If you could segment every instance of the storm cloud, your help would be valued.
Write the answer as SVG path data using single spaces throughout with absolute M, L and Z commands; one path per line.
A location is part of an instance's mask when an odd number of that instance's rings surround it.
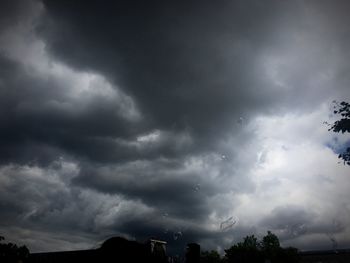
M 91 248 L 109 236 L 120 235 L 141 241 L 153 236 L 166 240 L 174 252 L 181 251 L 186 242 L 198 242 L 206 249 L 217 249 L 221 252 L 247 234 L 263 235 L 270 229 L 279 236 L 283 245 L 292 245 L 302 249 L 322 249 L 332 247 L 329 236 L 336 238 L 340 247 L 350 246 L 349 167 L 338 163 L 336 150 L 350 141 L 349 135 L 332 134 L 322 122 L 335 120 L 331 110 L 331 101 L 350 99 L 349 54 L 350 35 L 348 14 L 350 6 L 346 1 L 151 1 L 38 1 L 2 1 L 0 10 L 0 180 L 0 233 L 10 240 L 28 245 L 30 251 L 43 251 Z M 230 218 L 236 219 L 232 227 L 223 231 L 219 224 Z

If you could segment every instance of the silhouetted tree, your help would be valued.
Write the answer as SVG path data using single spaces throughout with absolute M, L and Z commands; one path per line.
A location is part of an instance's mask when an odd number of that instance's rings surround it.
M 281 248 L 280 243 L 278 237 L 274 234 L 272 232 L 268 231 L 267 235 L 263 237 L 262 241 L 260 243 L 254 235 L 249 236 L 245 237 L 243 242 L 240 242 L 236 244 L 229 249 L 225 251 L 225 255 L 224 262 L 231 263 L 262 263 L 266 262 L 277 263 L 295 263 L 299 262 L 299 256 L 297 248 Z
M 2 242 L 5 238 L 1 236 L 0 237 L 0 262 L 3 263 L 13 263 L 24 262 L 28 259 L 29 253 L 28 247 L 24 246 L 19 247 L 15 244 L 11 243 L 2 243 Z
M 253 235 L 245 237 L 243 242 L 240 242 L 236 244 L 227 250 L 225 250 L 225 261 L 228 263 L 243 263 L 247 262 L 258 263 L 262 263 L 264 262 L 263 255 L 260 248 L 261 248 L 257 238 Z
M 212 251 L 204 251 L 201 253 L 201 257 L 200 262 L 203 263 L 219 263 L 221 262 L 221 258 L 218 252 L 214 250 L 210 250 Z
M 261 243 L 261 248 L 264 254 L 264 257 L 268 259 L 273 263 L 280 253 L 281 247 L 280 248 L 280 243 L 278 237 L 274 234 L 271 232 L 269 230 L 267 235 L 263 237 L 263 239 Z
M 349 134 L 350 130 L 350 103 L 343 101 L 339 103 L 335 101 L 333 101 L 334 104 L 333 109 L 334 109 L 333 113 L 341 116 L 341 119 L 334 122 L 332 126 L 329 129 L 329 131 L 337 132 L 337 133 L 341 132 L 343 133 L 348 132 Z M 343 153 L 339 154 L 338 158 L 343 159 L 344 163 L 350 165 L 350 147 L 347 147 L 347 148 Z
M 278 258 L 277 259 L 278 261 L 276 262 L 291 263 L 295 263 L 300 261 L 300 256 L 297 248 L 292 247 L 288 247 L 280 250 L 280 253 Z

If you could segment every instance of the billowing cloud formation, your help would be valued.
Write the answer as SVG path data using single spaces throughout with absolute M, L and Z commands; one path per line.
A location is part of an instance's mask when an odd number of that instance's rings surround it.
M 247 234 L 263 235 L 269 229 L 278 234 L 283 245 L 293 245 L 303 249 L 319 249 L 333 247 L 329 237 L 335 238 L 341 248 L 350 245 L 349 168 L 338 163 L 337 150 L 349 141 L 349 135 L 330 134 L 323 122 L 332 117 L 330 108 L 331 100 L 349 100 L 350 94 L 348 74 L 349 62 L 347 49 L 349 44 L 348 13 L 350 7 L 346 1 L 305 2 L 255 1 L 191 1 L 186 3 L 157 1 L 109 1 L 102 3 L 94 1 L 4 1 L 0 17 L 0 198 L 1 233 L 11 240 L 27 244 L 32 251 L 41 251 L 94 247 L 107 236 L 120 235 L 141 240 L 154 236 L 168 241 L 171 251 L 181 250 L 186 242 L 200 242 L 203 247 L 223 250 Z M 227 229 L 220 229 L 220 223 L 233 221 Z

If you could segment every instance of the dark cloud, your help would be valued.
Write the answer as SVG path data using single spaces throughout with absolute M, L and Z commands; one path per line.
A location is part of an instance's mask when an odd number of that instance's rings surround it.
M 33 6 L 30 1 L 25 1 L 15 0 L 13 1 L 9 0 L 5 0 L 1 2 L 0 21 L 0 32 L 4 29 L 14 24 L 22 22 L 24 19 L 28 17 L 28 14 L 30 14 L 33 8 Z
M 141 162 L 131 163 L 127 165 L 119 167 L 108 166 L 102 167 L 83 167 L 78 177 L 74 178 L 73 183 L 82 186 L 113 194 L 114 193 L 122 194 L 129 199 L 137 199 L 142 198 L 142 202 L 157 209 L 162 213 L 170 214 L 172 217 L 196 220 L 207 216 L 210 210 L 207 203 L 209 198 L 216 194 L 219 191 L 229 191 L 221 186 L 217 185 L 214 180 L 203 180 L 197 172 L 189 172 L 179 164 L 175 165 L 165 161 L 151 162 L 153 163 Z
M 306 247 L 312 242 L 321 248 L 328 244 L 327 234 L 333 231 L 342 244 L 347 244 L 349 206 L 336 201 L 347 199 L 346 170 L 332 165 L 335 154 L 327 149 L 326 127 L 321 127 L 322 119 L 328 115 L 325 105 L 336 98 L 349 96 L 348 62 L 347 51 L 349 36 L 347 11 L 350 5 L 342 1 L 322 1 L 318 3 L 301 1 L 223 1 L 202 1 L 90 1 L 2 1 L 0 11 L 0 170 L 0 230 L 18 240 L 26 240 L 35 251 L 89 247 L 95 240 L 112 235 L 120 235 L 141 240 L 154 236 L 167 240 L 175 253 L 181 253 L 186 242 L 201 242 L 205 248 L 226 248 L 249 234 L 263 235 L 268 228 L 275 231 L 284 243 Z M 220 230 L 220 223 L 231 217 L 238 218 L 237 223 L 226 231 Z M 332 230 L 332 216 L 338 220 L 337 229 Z M 320 191 L 328 192 L 329 199 L 319 195 Z M 336 142 L 339 147 L 346 138 Z M 73 246 L 75 239 L 82 245 Z
M 46 6 L 49 16 L 46 28 L 41 29 L 41 35 L 46 39 L 49 50 L 58 58 L 80 69 L 92 69 L 101 71 L 133 97 L 153 125 L 162 129 L 180 129 L 189 128 L 199 144 L 214 144 L 213 136 L 223 136 L 226 130 L 243 114 L 247 116 L 275 100 L 277 96 L 272 96 L 274 91 L 265 88 L 270 85 L 264 77 L 256 63 L 265 47 L 264 39 L 270 39 L 270 35 L 277 34 L 276 23 L 284 14 L 278 12 L 286 8 L 278 3 L 272 10 L 261 4 L 252 3 L 247 6 L 240 2 L 234 3 L 226 0 L 219 5 L 208 1 L 185 3 L 168 3 L 157 1 L 147 3 L 133 2 L 109 2 L 102 8 L 97 2 L 66 4 L 62 2 L 46 1 Z M 255 27 L 256 20 L 261 22 Z M 251 15 L 251 8 L 256 12 Z
M 304 209 L 306 208 L 290 205 L 289 206 L 277 207 L 272 210 L 270 216 L 263 219 L 262 224 L 266 226 L 269 229 L 279 232 L 281 238 L 284 239 L 294 238 L 298 236 L 306 234 L 310 230 L 310 226 L 314 224 L 316 214 L 309 210 Z
M 291 108 L 308 107 L 322 99 L 314 92 L 321 87 L 313 87 L 309 84 L 315 76 L 311 69 L 323 72 L 329 70 L 329 57 L 323 53 L 332 44 L 327 41 L 316 47 L 312 45 L 321 41 L 322 32 L 315 32 L 311 37 L 307 35 L 314 25 L 307 18 L 307 9 L 302 2 L 287 3 L 276 1 L 261 3 L 257 1 L 223 1 L 219 4 L 209 1 L 192 1 L 188 3 L 154 1 L 145 3 L 120 1 L 116 2 L 106 2 L 102 7 L 97 1 L 66 3 L 68 2 L 44 1 L 48 15 L 42 20 L 46 23 L 39 31 L 51 53 L 57 58 L 79 69 L 102 71 L 111 81 L 119 85 L 126 93 L 131 95 L 144 114 L 145 119 L 151 127 L 167 130 L 188 130 L 194 141 L 193 149 L 212 150 L 216 148 L 217 139 L 227 136 L 227 131 L 233 129 L 236 122 L 241 116 L 248 117 L 264 113 L 282 113 Z M 285 72 L 282 80 L 274 81 L 266 75 L 266 67 L 272 67 L 271 71 Z M 287 65 L 282 61 L 276 61 L 274 56 L 285 56 L 295 62 Z M 329 92 L 327 88 L 323 88 L 322 96 Z M 284 88 L 282 82 L 293 84 Z M 301 67 L 298 61 L 304 61 Z M 303 91 L 303 97 L 298 96 Z M 293 56 L 296 51 L 299 55 Z
M 98 98 L 79 109 L 74 105 L 75 101 L 66 96 L 67 88 L 58 83 L 54 79 L 46 80 L 38 76 L 31 76 L 17 63 L 2 56 L 1 61 L 2 66 L 1 75 L 1 106 L 2 104 L 0 138 L 2 147 L 1 162 L 29 162 L 38 161 L 42 163 L 53 161 L 50 156 L 56 157 L 59 152 L 65 152 L 79 158 L 89 158 L 103 161 L 133 158 L 127 152 L 136 148 L 114 142 L 112 138 L 133 138 L 137 133 L 138 127 L 124 119 L 115 111 L 117 104 Z M 121 156 L 120 152 L 124 152 L 125 156 Z

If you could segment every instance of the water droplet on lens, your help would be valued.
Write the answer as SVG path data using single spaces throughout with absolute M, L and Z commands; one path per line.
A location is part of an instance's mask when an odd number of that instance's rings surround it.
M 220 223 L 220 229 L 221 231 L 225 231 L 231 228 L 237 223 L 238 219 L 239 218 L 235 218 L 233 216 L 229 217 L 229 218 L 225 220 Z
M 174 240 L 177 240 L 182 237 L 182 232 L 180 231 L 176 232 L 174 232 L 173 236 Z
M 196 193 L 197 192 L 200 190 L 200 184 L 196 184 L 193 189 Z
M 334 238 L 336 237 L 330 237 L 330 240 L 332 244 L 332 248 L 334 252 L 337 252 L 338 243 L 336 239 Z
M 169 216 L 169 214 L 165 212 L 162 214 L 163 219 L 164 218 L 165 218 Z

